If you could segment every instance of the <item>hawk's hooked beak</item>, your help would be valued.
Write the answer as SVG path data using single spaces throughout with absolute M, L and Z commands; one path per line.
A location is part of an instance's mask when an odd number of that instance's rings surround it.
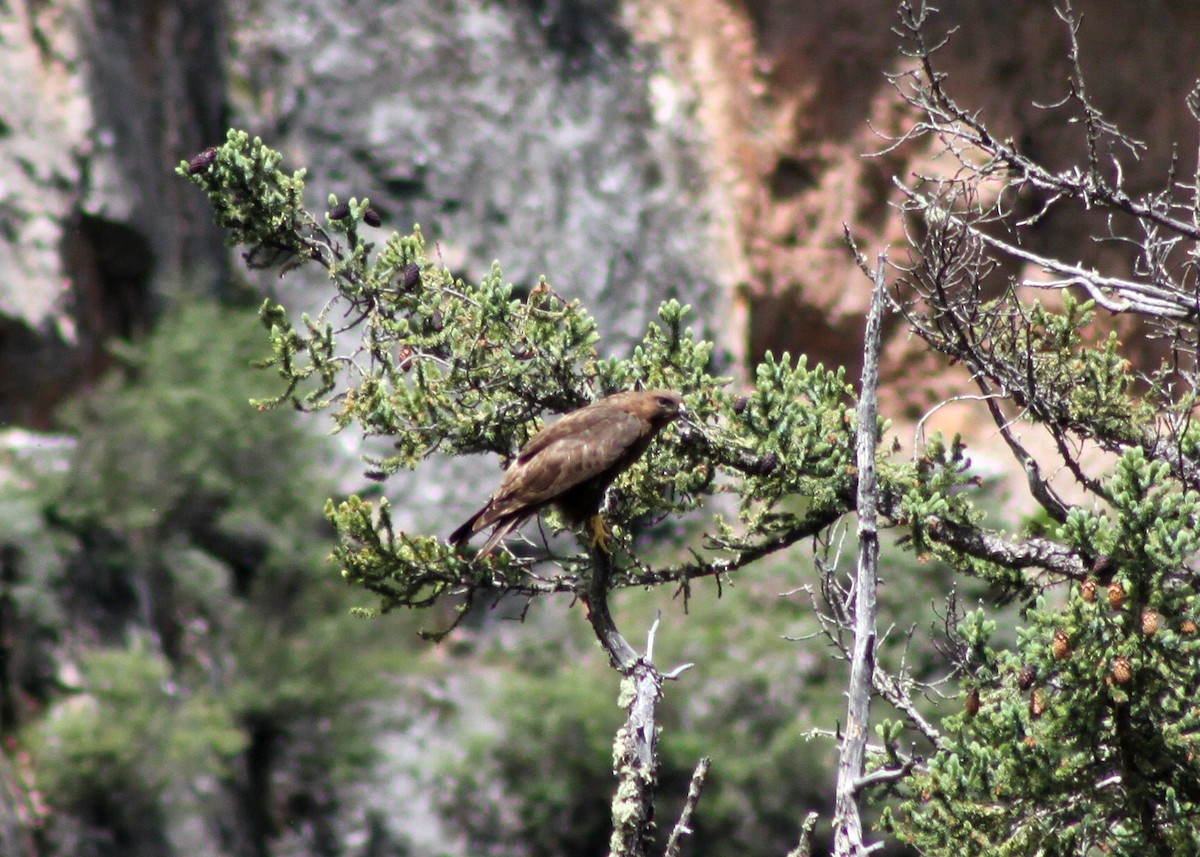
M 693 419 L 693 415 L 686 407 L 681 404 L 678 411 L 677 424 L 676 432 L 679 437 L 685 440 L 694 436 L 706 437 L 704 427 Z

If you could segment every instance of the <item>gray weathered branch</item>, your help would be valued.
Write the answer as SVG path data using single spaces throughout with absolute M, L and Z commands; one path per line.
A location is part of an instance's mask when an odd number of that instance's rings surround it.
M 859 553 L 852 606 L 854 615 L 854 640 L 848 696 L 847 722 L 840 749 L 835 792 L 834 853 L 840 857 L 861 857 L 869 852 L 863 840 L 863 826 L 858 804 L 858 782 L 862 778 L 869 723 L 872 680 L 875 671 L 876 605 L 879 544 L 877 522 L 878 487 L 876 476 L 878 363 L 880 349 L 882 318 L 886 304 L 885 281 L 886 259 L 882 253 L 877 262 L 871 304 L 866 327 L 861 389 L 857 418 L 858 515 Z

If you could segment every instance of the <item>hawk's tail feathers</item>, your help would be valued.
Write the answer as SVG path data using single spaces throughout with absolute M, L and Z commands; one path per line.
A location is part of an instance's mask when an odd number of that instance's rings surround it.
M 480 557 L 487 556 L 506 537 L 529 517 L 529 513 L 504 516 L 493 520 L 487 520 L 484 516 L 491 509 L 486 506 L 465 522 L 449 536 L 448 541 L 452 546 L 459 547 L 466 544 L 475 533 L 494 523 L 495 527 L 477 554 Z
M 478 529 L 475 525 L 478 521 L 488 509 L 488 506 L 484 506 L 453 532 L 448 538 L 448 542 L 452 545 L 457 547 L 466 544 Z
M 478 556 L 483 557 L 489 555 L 495 547 L 524 521 L 527 515 L 503 518 L 496 526 L 480 550 Z

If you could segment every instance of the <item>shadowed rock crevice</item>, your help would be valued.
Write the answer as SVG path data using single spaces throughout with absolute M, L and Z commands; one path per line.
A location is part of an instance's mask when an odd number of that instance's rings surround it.
M 46 430 L 51 428 L 53 409 L 70 391 L 79 367 L 70 347 L 52 332 L 34 329 L 19 319 L 0 317 L 0 425 L 22 425 L 33 429 Z
M 630 36 L 619 20 L 619 0 L 522 0 L 533 15 L 539 27 L 545 32 L 547 44 L 560 58 L 562 73 L 566 76 L 584 75 L 597 72 L 626 61 L 631 42 Z
M 160 296 L 172 293 L 184 280 L 189 291 L 226 297 L 230 278 L 229 258 L 204 201 L 172 176 L 173 167 L 206 147 L 221 142 L 229 121 L 227 104 L 225 4 L 197 0 L 153 0 L 146 2 L 99 0 L 91 6 L 84 25 L 86 78 L 100 141 L 101 169 L 116 171 L 108 180 L 126 196 L 119 200 L 96 199 L 86 208 L 122 222 L 144 235 L 160 264 L 152 290 Z M 96 188 L 84 188 L 84 193 L 97 194 Z

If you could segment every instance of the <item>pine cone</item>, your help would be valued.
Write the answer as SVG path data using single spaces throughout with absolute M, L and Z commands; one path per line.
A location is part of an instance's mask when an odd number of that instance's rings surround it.
M 1055 658 L 1059 660 L 1066 659 L 1071 654 L 1070 637 L 1065 631 L 1060 630 L 1055 632 L 1052 643 L 1052 651 Z
M 1131 680 L 1133 672 L 1131 663 L 1127 657 L 1119 656 L 1113 660 L 1112 674 L 1115 681 L 1119 684 L 1126 684 Z

